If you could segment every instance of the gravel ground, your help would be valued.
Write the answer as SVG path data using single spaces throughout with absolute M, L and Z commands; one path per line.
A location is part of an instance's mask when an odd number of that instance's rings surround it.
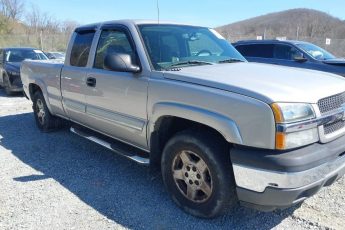
M 159 173 L 150 171 L 147 167 L 138 165 L 99 146 L 70 133 L 67 128 L 60 131 L 46 134 L 39 132 L 35 125 L 30 102 L 21 96 L 7 97 L 0 89 L 0 229 L 138 229 L 208 229 L 212 228 L 227 229 L 345 229 L 345 179 L 343 178 L 330 187 L 324 189 L 315 196 L 309 199 L 300 206 L 278 212 L 268 213 L 262 213 L 239 206 L 235 211 L 217 219 L 209 220 L 198 219 L 186 214 L 177 208 L 171 200 L 165 190 Z

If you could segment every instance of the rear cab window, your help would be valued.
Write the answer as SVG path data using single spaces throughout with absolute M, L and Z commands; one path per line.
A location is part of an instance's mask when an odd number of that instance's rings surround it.
M 82 67 L 86 67 L 88 60 L 89 55 L 93 40 L 95 34 L 95 30 L 84 30 L 82 31 L 76 31 L 76 37 L 75 37 L 71 52 L 70 59 L 70 64 L 71 66 Z
M 274 50 L 274 45 L 272 44 L 249 44 L 247 45 L 240 45 L 236 46 L 236 48 L 243 56 L 248 57 L 267 58 L 273 58 Z

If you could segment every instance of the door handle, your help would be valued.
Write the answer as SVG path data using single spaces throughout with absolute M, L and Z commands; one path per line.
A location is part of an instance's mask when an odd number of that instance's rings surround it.
M 86 84 L 91 87 L 95 87 L 96 85 L 96 79 L 92 77 L 88 77 L 86 81 Z

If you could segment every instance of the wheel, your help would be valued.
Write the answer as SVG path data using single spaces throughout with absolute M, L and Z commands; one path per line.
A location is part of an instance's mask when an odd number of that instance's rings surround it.
M 235 184 L 227 144 L 216 138 L 213 134 L 193 131 L 184 131 L 176 135 L 168 141 L 163 151 L 161 164 L 163 180 L 168 191 L 177 205 L 187 212 L 197 217 L 210 218 L 223 214 L 228 208 L 237 206 L 237 197 L 235 189 Z
M 42 93 L 38 91 L 34 94 L 33 99 L 33 107 L 34 115 L 36 122 L 37 125 L 40 130 L 44 132 L 48 132 L 56 129 L 62 127 L 63 123 L 62 119 L 54 116 L 49 111 Z

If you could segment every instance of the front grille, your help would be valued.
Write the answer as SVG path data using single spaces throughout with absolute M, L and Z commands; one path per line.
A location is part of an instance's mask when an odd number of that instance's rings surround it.
M 339 94 L 324 98 L 320 100 L 319 100 L 317 104 L 322 115 L 327 114 L 327 113 L 337 109 L 341 108 L 342 106 L 345 102 L 345 92 Z M 327 135 L 333 133 L 337 131 L 345 128 L 345 121 L 341 120 L 340 120 L 333 122 L 334 123 L 324 125 L 324 134 Z
M 322 114 L 326 113 L 333 110 L 337 109 L 341 107 L 341 105 L 345 103 L 345 92 L 340 94 L 339 94 L 324 98 L 318 101 L 318 106 L 321 113 Z
M 344 121 L 340 120 L 342 121 L 337 121 L 333 123 L 324 125 L 324 134 L 327 134 L 325 135 L 332 133 L 341 129 L 345 127 L 345 121 Z

